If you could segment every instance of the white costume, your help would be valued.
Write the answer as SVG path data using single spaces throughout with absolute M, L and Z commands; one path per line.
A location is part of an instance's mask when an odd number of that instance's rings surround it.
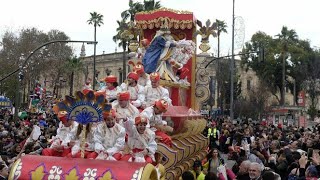
M 141 150 L 148 149 L 148 157 L 149 155 L 154 162 L 155 160 L 154 155 L 157 149 L 157 144 L 155 140 L 155 133 L 147 127 L 143 134 L 139 134 L 134 124 L 133 120 L 129 119 L 124 124 L 124 126 L 128 135 L 128 139 L 127 144 L 131 151 L 135 149 L 139 149 Z
M 161 99 L 163 99 L 166 100 L 170 106 L 172 101 L 169 96 L 169 91 L 165 88 L 161 86 L 160 86 L 156 88 L 150 87 L 152 86 L 148 86 L 146 87 L 145 88 L 145 101 L 144 103 L 146 107 L 152 106 L 156 100 Z
M 151 86 L 151 82 L 150 78 L 148 74 L 144 74 L 146 75 L 146 77 L 142 77 L 140 76 L 137 83 L 142 86 L 144 87 L 149 86 Z
M 91 127 L 89 134 L 87 131 L 86 133 L 88 133 L 87 136 L 86 140 L 85 138 L 85 143 L 87 143 L 83 146 L 85 146 L 85 149 L 83 150 L 90 151 L 94 151 L 95 144 L 94 142 L 93 135 L 95 132 L 94 133 L 94 128 Z M 80 152 L 81 146 L 81 141 L 83 132 L 82 130 L 78 137 L 77 137 L 75 133 L 75 137 L 74 135 L 73 139 L 75 141 L 75 145 L 73 146 L 71 150 L 71 154 L 74 156 L 75 155 L 79 152 Z
M 128 106 L 124 108 L 120 107 L 120 106 L 117 101 L 116 103 L 112 104 L 113 107 L 112 107 L 117 113 L 120 117 L 125 118 L 133 119 L 137 116 L 139 115 L 139 111 L 136 107 L 129 103 L 128 102 Z M 119 122 L 120 125 L 122 125 L 122 122 Z
M 77 131 L 78 125 L 78 123 L 74 121 L 71 126 L 68 127 L 64 126 L 62 122 L 59 123 L 59 128 L 57 130 L 57 135 L 52 138 L 53 140 L 51 145 L 50 148 L 55 148 L 53 147 L 62 145 L 60 146 L 68 147 L 68 143 L 75 137 Z
M 119 87 L 117 87 L 115 88 L 111 90 L 110 91 L 107 87 L 105 90 L 106 94 L 106 98 L 108 102 L 112 101 L 117 99 L 117 94 L 122 91 L 121 90 Z
M 155 131 L 156 131 L 156 128 L 153 127 L 156 125 L 167 125 L 167 122 L 162 120 L 162 113 L 160 114 L 155 114 L 154 111 L 154 106 L 149 106 L 151 107 L 148 107 L 141 112 L 140 115 L 147 118 L 148 120 L 149 118 L 149 123 L 152 130 Z
M 98 125 L 94 134 L 94 138 L 95 146 L 94 148 L 97 153 L 103 152 L 107 153 L 112 156 L 112 155 L 121 151 L 124 149 L 125 141 L 125 137 L 126 133 L 124 128 L 120 125 L 116 123 L 113 127 L 109 128 L 108 128 L 104 122 Z
M 122 90 L 123 91 L 128 91 L 130 94 L 130 100 L 131 104 L 133 104 L 136 108 L 140 107 L 145 100 L 144 87 L 138 84 L 135 87 L 129 86 L 125 83 L 122 83 L 120 87 Z

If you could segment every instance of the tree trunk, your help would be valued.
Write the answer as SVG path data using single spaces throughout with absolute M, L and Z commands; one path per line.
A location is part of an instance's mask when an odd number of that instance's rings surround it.
M 127 67 L 126 58 L 126 42 L 124 42 L 123 49 L 123 67 L 122 80 L 124 81 L 126 78 L 126 65 Z M 122 83 L 121 81 L 120 83 Z
M 72 70 L 70 77 L 70 90 L 69 95 L 72 96 L 73 95 L 73 91 L 74 79 L 74 73 Z
M 93 63 L 93 80 L 92 78 L 93 84 L 93 90 L 95 90 L 96 78 L 96 43 L 94 43 L 94 48 Z M 94 25 L 94 41 L 96 41 L 96 22 Z

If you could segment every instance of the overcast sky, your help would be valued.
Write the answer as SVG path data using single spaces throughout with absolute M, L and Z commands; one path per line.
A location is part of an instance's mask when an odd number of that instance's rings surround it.
M 121 20 L 120 13 L 128 8 L 128 0 L 57 0 L 53 1 L 43 0 L 7 0 L 1 2 L 0 21 L 0 32 L 1 37 L 6 30 L 17 32 L 23 28 L 35 27 L 40 30 L 47 32 L 52 29 L 57 29 L 64 32 L 73 40 L 93 40 L 93 26 L 86 23 L 90 16 L 90 12 L 96 11 L 104 16 L 104 24 L 97 29 L 97 54 L 108 53 L 115 52 L 116 44 L 112 41 L 112 37 L 116 34 L 117 25 L 116 20 Z M 241 48 L 243 38 L 245 42 L 250 40 L 251 36 L 259 30 L 273 36 L 280 33 L 282 26 L 286 26 L 290 29 L 294 29 L 297 33 L 300 39 L 306 39 L 310 40 L 312 46 L 320 47 L 320 25 L 318 24 L 319 14 L 317 12 L 320 6 L 319 0 L 249 0 L 236 0 L 235 5 L 235 15 L 242 18 L 237 18 L 236 29 L 242 29 L 235 32 L 240 35 L 236 39 L 236 49 Z M 221 51 L 222 55 L 227 55 L 231 49 L 232 2 L 232 0 L 161 0 L 161 5 L 168 8 L 192 11 L 197 19 L 204 22 L 209 18 L 212 22 L 216 19 L 223 20 L 227 23 L 229 33 L 221 36 Z M 217 47 L 216 39 L 211 37 L 210 42 L 212 46 L 211 53 L 215 52 Z M 86 45 L 86 51 L 87 55 L 93 55 L 93 45 Z M 72 44 L 78 54 L 80 51 L 80 44 Z M 121 51 L 120 47 L 117 51 Z

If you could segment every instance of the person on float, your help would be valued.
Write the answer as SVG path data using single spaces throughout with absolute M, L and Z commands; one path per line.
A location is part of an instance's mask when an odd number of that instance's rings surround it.
M 82 92 L 85 96 L 88 92 L 93 91 L 92 88 L 91 84 L 92 80 L 89 78 L 88 78 L 85 83 L 83 87 Z
M 130 153 L 123 156 L 121 160 L 126 161 L 140 162 L 144 162 L 151 163 L 155 161 L 155 157 L 154 156 L 157 149 L 157 144 L 155 140 L 155 133 L 147 127 L 148 123 L 148 119 L 145 117 L 139 115 L 133 119 L 127 118 L 125 119 L 124 126 L 128 135 L 128 139 L 127 143 L 129 150 Z
M 113 103 L 112 104 L 113 109 L 116 111 L 117 117 L 117 123 L 120 123 L 118 124 L 123 125 L 123 123 L 122 123 L 125 118 L 129 118 L 133 119 L 137 116 L 139 115 L 139 111 L 135 106 L 130 103 L 130 94 L 128 91 L 125 91 L 118 93 L 117 97 L 117 101 L 116 101 Z
M 97 125 L 95 133 L 94 132 L 95 151 L 98 155 L 96 159 L 111 160 L 120 160 L 122 155 L 121 156 L 121 151 L 123 151 L 125 144 L 125 134 L 126 136 L 125 128 L 120 125 L 116 122 L 116 115 L 115 110 L 112 109 L 110 112 L 103 112 L 103 116 L 104 120 L 103 122 Z
M 94 147 L 95 145 L 93 137 L 95 132 L 94 133 L 93 123 L 89 123 L 85 126 L 86 128 L 85 133 L 85 137 L 84 144 L 85 142 L 84 149 L 84 158 L 90 159 L 94 159 L 96 158 L 98 154 L 94 151 Z M 83 135 L 83 129 L 84 125 L 80 124 L 79 124 L 77 129 L 76 132 L 75 136 L 72 137 L 72 139 L 69 144 L 69 145 L 73 146 L 71 148 L 71 152 L 66 157 L 81 158 L 81 148 L 82 144 L 81 143 Z
M 149 86 L 151 86 L 151 82 L 150 79 L 149 74 L 147 74 L 144 70 L 144 68 L 142 64 L 140 63 L 138 63 L 134 66 L 133 71 L 135 72 L 139 75 L 138 84 L 144 87 Z
M 156 100 L 153 106 L 148 107 L 141 112 L 141 116 L 148 117 L 151 129 L 151 130 L 155 131 L 155 133 L 157 137 L 160 141 L 161 142 L 171 147 L 172 145 L 172 141 L 171 137 L 166 134 L 165 132 L 172 132 L 173 130 L 173 128 L 169 126 L 167 126 L 167 122 L 162 120 L 162 114 L 167 111 L 168 106 L 169 106 L 167 101 L 163 99 L 158 99 L 160 100 Z
M 50 147 L 51 148 L 46 148 L 42 150 L 42 155 L 47 156 L 57 156 L 62 157 L 66 156 L 71 152 L 70 143 L 72 139 L 75 135 L 78 124 L 77 122 L 70 120 L 67 119 L 68 113 L 65 111 L 60 111 L 58 114 L 58 119 L 60 120 L 59 127 L 57 130 L 57 135 L 53 137 L 52 143 Z
M 145 100 L 144 87 L 138 84 L 137 85 L 138 78 L 139 80 L 139 75 L 135 72 L 130 72 L 127 77 L 127 83 L 122 83 L 120 86 L 121 90 L 124 91 L 128 91 L 130 94 L 130 100 L 131 104 L 138 108 L 140 108 L 140 107 L 144 101 Z
M 164 99 L 170 106 L 172 101 L 169 96 L 169 91 L 165 88 L 160 85 L 160 74 L 157 72 L 155 72 L 150 74 L 151 86 L 149 86 L 145 87 L 145 101 L 142 105 L 143 108 L 150 107 L 148 106 L 153 106 L 156 100 L 160 99 Z
M 138 49 L 138 51 L 137 49 L 138 54 L 137 58 L 139 59 L 143 59 L 144 56 L 146 52 L 146 50 L 149 46 L 150 45 L 150 41 L 149 40 L 144 38 L 144 39 L 141 40 L 141 45 Z
M 106 86 L 105 93 L 106 91 L 106 98 L 110 103 L 117 99 L 117 94 L 121 91 L 119 87 L 118 86 L 117 77 L 113 75 L 110 75 L 105 78 Z

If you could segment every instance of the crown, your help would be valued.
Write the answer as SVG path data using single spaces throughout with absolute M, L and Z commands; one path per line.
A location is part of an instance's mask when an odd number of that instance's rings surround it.
M 171 32 L 170 33 L 169 23 L 169 19 L 167 18 L 165 18 L 161 20 L 160 31 L 164 32 L 162 33 L 166 33 L 170 34 Z

